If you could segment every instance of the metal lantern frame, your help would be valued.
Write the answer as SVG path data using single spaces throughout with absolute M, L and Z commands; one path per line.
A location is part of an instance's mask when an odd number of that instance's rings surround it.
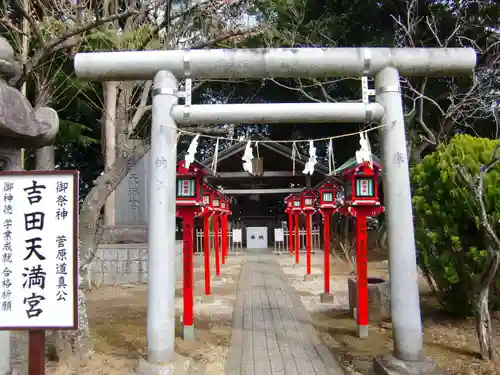
M 220 192 L 221 198 L 221 205 L 220 203 L 222 213 L 227 214 L 231 213 L 230 212 L 230 198 L 221 193 Z
M 222 203 L 224 199 L 224 197 L 222 193 L 217 190 L 214 189 L 213 195 L 212 198 L 212 207 L 214 212 L 218 213 L 222 213 L 224 210 L 222 207 Z
M 320 186 L 317 190 L 319 198 L 318 201 L 318 206 L 320 210 L 328 209 L 333 210 L 337 209 L 337 193 L 339 189 L 339 185 L 332 181 L 327 181 Z
M 203 182 L 206 176 L 209 174 L 201 164 L 195 162 L 190 164 L 188 168 L 185 168 L 185 161 L 183 160 L 177 163 L 176 176 L 176 208 L 187 207 L 199 207 L 203 206 L 202 191 Z
M 382 170 L 381 165 L 375 162 L 363 162 L 348 170 L 343 173 L 342 176 L 344 180 L 344 206 L 359 207 L 377 207 L 381 206 L 379 194 L 379 177 Z
M 301 210 L 304 213 L 314 213 L 316 210 L 316 195 L 315 191 L 311 188 L 307 188 L 309 189 L 306 189 L 300 194 Z
M 292 212 L 293 206 L 293 194 L 291 194 L 284 198 L 285 206 L 285 213 L 289 213 Z
M 212 212 L 215 210 L 213 204 L 213 200 L 216 193 L 216 191 L 212 186 L 205 182 L 202 185 L 202 204 L 206 211 Z
M 292 205 L 291 212 L 296 213 L 301 213 L 302 211 L 301 193 L 296 193 L 291 195 Z

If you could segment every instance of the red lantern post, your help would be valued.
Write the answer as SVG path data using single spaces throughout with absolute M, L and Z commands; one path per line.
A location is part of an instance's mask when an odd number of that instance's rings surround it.
M 330 218 L 337 208 L 337 200 L 336 198 L 338 187 L 334 182 L 326 182 L 318 188 L 319 196 L 319 207 L 320 211 L 323 216 L 324 246 L 324 291 L 321 296 L 321 303 L 332 302 L 334 301 L 333 294 L 330 293 L 330 245 L 331 241 L 330 230 Z
M 381 168 L 380 164 L 374 163 L 364 162 L 351 169 L 344 172 L 343 175 L 345 181 L 344 192 L 345 196 L 344 201 L 344 207 L 340 210 L 343 214 L 352 216 L 356 218 L 356 246 L 357 278 L 356 282 L 357 286 L 357 299 L 356 303 L 357 319 L 357 329 L 359 337 L 367 337 L 369 317 L 368 304 L 367 244 L 368 243 L 366 222 L 368 216 L 375 216 L 383 212 L 384 208 L 380 203 L 378 191 L 378 179 Z
M 295 264 L 298 265 L 300 260 L 300 236 L 299 227 L 300 223 L 301 205 L 301 198 L 300 194 L 292 194 L 292 202 L 293 206 L 291 210 L 295 217 L 295 232 L 294 236 L 295 242 Z
M 211 292 L 210 279 L 210 228 L 209 221 L 214 212 L 213 199 L 215 194 L 215 190 L 207 184 L 203 184 L 202 191 L 202 200 L 204 208 L 203 217 L 203 230 L 204 234 L 203 237 L 204 259 L 204 269 L 205 273 L 204 277 L 205 285 L 205 300 L 210 301 Z
M 222 212 L 221 204 L 223 199 L 222 195 L 216 191 L 213 200 L 212 205 L 214 210 L 213 214 L 214 236 L 214 242 L 215 262 L 216 276 L 219 277 L 220 275 L 220 231 L 219 220 L 221 216 Z
M 203 177 L 206 173 L 200 165 L 193 163 L 186 169 L 182 160 L 177 166 L 176 199 L 176 215 L 183 219 L 183 335 L 184 339 L 194 339 L 195 333 L 193 318 L 194 312 L 194 285 L 193 287 L 194 273 L 193 254 L 194 218 L 203 211 L 201 189 Z
M 311 271 L 311 256 L 312 234 L 311 221 L 312 223 L 312 215 L 316 212 L 315 205 L 315 199 L 316 199 L 314 190 L 310 189 L 305 189 L 301 194 L 301 209 L 305 216 L 306 222 L 306 274 L 304 278 L 305 281 L 312 280 L 313 278 Z
M 290 255 L 293 255 L 294 240 L 293 231 L 293 210 L 292 212 L 293 204 L 293 197 L 294 196 L 290 195 L 284 198 L 286 206 L 285 211 L 288 215 L 288 223 L 289 245 L 289 249 Z
M 225 261 L 228 254 L 229 237 L 228 236 L 228 217 L 230 213 L 230 201 L 225 195 L 221 203 L 221 218 L 222 236 L 221 240 L 222 246 L 222 264 L 225 264 Z

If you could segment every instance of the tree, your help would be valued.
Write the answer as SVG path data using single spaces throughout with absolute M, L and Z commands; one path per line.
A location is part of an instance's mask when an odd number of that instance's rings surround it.
M 231 5 L 214 1 L 204 1 L 187 7 L 185 2 L 174 2 L 172 7 L 158 6 L 157 2 L 145 2 L 126 22 L 118 24 L 107 24 L 87 37 L 84 50 L 139 50 L 157 48 L 202 48 L 214 46 L 223 42 L 238 43 L 245 38 L 259 32 L 259 28 L 249 27 L 238 22 L 237 17 L 245 3 L 237 2 Z M 144 156 L 148 149 L 149 121 L 148 115 L 151 108 L 150 90 L 152 85 L 151 81 L 145 82 L 112 82 L 105 85 L 106 104 L 103 114 L 107 137 L 114 137 L 116 150 L 114 155 L 85 198 L 80 213 L 80 272 L 85 275 L 96 252 L 99 236 L 99 219 L 101 211 L 107 199 L 131 168 Z M 86 357 L 89 347 L 87 341 L 88 327 L 85 317 L 81 322 L 79 334 L 67 333 L 65 342 L 70 342 L 71 353 Z M 79 291 L 80 315 L 86 317 L 84 293 Z M 189 130 L 208 132 L 212 130 L 195 128 Z M 203 86 L 204 82 L 196 82 L 195 87 Z M 109 140 L 104 143 L 113 145 L 113 140 Z M 104 8 L 104 14 L 112 12 Z M 166 15 L 159 9 L 167 9 Z M 162 5 L 172 4 L 168 1 Z
M 500 244 L 497 234 L 499 229 L 500 209 L 497 203 L 500 199 L 500 171 L 499 158 L 500 142 L 466 135 L 457 135 L 447 144 L 440 144 L 435 152 L 425 157 L 422 162 L 413 168 L 411 172 L 415 221 L 415 228 L 419 266 L 435 280 L 439 302 L 450 312 L 463 316 L 475 314 L 481 354 L 485 358 L 492 358 L 494 352 L 491 337 L 491 322 L 488 304 L 491 290 L 495 290 L 500 280 L 496 275 L 500 261 Z M 493 307 L 500 306 L 500 294 L 493 292 Z

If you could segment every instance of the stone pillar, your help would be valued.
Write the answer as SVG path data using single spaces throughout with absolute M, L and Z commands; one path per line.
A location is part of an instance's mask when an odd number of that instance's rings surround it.
M 148 163 L 149 165 L 150 152 L 148 152 L 136 165 L 132 166 L 126 177 L 120 182 L 115 191 L 115 212 L 116 216 L 115 223 L 116 226 L 146 226 L 148 222 L 149 207 L 148 203 L 149 183 Z M 133 140 L 137 146 L 142 146 L 144 142 L 143 140 Z

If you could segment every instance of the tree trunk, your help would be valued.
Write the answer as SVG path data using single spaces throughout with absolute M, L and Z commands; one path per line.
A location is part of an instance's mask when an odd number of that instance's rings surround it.
M 495 349 L 493 341 L 491 316 L 489 310 L 489 291 L 495 281 L 500 261 L 500 254 L 495 251 L 492 256 L 486 264 L 481 276 L 479 284 L 478 292 L 476 295 L 475 312 L 476 328 L 480 349 L 480 354 L 483 359 L 493 360 L 495 356 Z
M 147 152 L 147 147 L 132 147 L 128 149 L 124 149 L 118 154 L 114 164 L 97 179 L 95 185 L 87 195 L 81 207 L 79 218 L 79 270 L 81 276 L 89 273 L 91 263 L 96 253 L 98 241 L 98 224 L 101 211 L 109 196 L 128 173 L 131 165 L 135 165 Z M 80 285 L 78 296 L 79 320 L 79 329 L 75 331 L 66 331 L 59 333 L 56 338 L 57 348 L 56 356 L 60 361 L 73 362 L 77 365 L 89 358 L 91 354 L 91 346 L 89 340 L 89 329 L 85 295 Z M 83 279 L 80 275 L 79 280 L 81 284 Z
M 103 141 L 103 149 L 105 170 L 110 168 L 114 163 L 116 156 L 116 137 L 115 130 L 117 106 L 117 98 L 118 82 L 107 82 L 103 84 L 104 90 L 104 99 L 105 109 L 103 112 L 103 122 L 102 127 L 104 131 Z M 104 222 L 105 226 L 115 226 L 115 202 L 114 193 L 111 193 L 108 198 L 104 208 Z
M 481 359 L 493 359 L 494 355 L 494 349 L 492 335 L 491 318 L 489 310 L 489 285 L 484 285 L 477 298 L 476 305 L 476 329 L 478 337 Z

